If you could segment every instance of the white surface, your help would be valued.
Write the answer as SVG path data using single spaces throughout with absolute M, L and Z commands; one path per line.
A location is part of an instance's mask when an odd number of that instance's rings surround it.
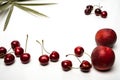
M 15 80 L 38 80 L 42 79 L 47 80 L 53 79 L 51 80 L 70 80 L 71 78 L 75 80 L 120 80 L 119 71 L 120 73 L 120 64 L 119 66 L 120 60 L 119 61 L 120 55 L 120 37 L 119 39 L 120 33 L 120 9 L 119 11 L 120 5 L 120 1 L 118 0 L 45 0 L 41 0 L 41 2 L 55 2 L 59 3 L 57 5 L 45 6 L 33 7 L 37 10 L 44 13 L 50 17 L 50 18 L 39 17 L 33 16 L 15 7 L 8 26 L 7 30 L 4 32 L 2 31 L 3 27 L 4 21 L 0 21 L 0 46 L 4 46 L 8 49 L 10 48 L 10 44 L 12 40 L 18 40 L 21 42 L 21 46 L 24 47 L 25 43 L 26 35 L 27 33 L 29 36 L 29 38 L 27 50 L 31 55 L 31 62 L 28 64 L 22 64 L 18 57 L 16 60 L 14 64 L 10 66 L 6 66 L 3 61 L 3 59 L 0 59 L 0 80 L 10 80 L 8 79 Z M 92 67 L 91 71 L 88 73 L 81 72 L 79 69 L 72 69 L 71 71 L 65 72 L 61 69 L 61 61 L 67 59 L 71 59 L 73 62 L 74 66 L 79 66 L 79 62 L 77 61 L 75 57 L 71 56 L 66 58 L 65 55 L 69 53 L 73 53 L 74 48 L 79 45 L 84 47 L 85 51 L 86 52 L 90 54 L 95 46 L 96 46 L 94 38 L 95 38 L 95 33 L 101 28 L 111 28 L 115 30 L 117 34 L 118 38 L 114 49 L 116 57 L 114 66 L 113 67 L 111 71 L 105 72 L 100 72 L 96 70 Z M 44 39 L 47 50 L 51 52 L 51 51 L 55 50 L 59 52 L 60 54 L 60 58 L 59 62 L 55 63 L 50 62 L 48 66 L 41 66 L 39 63 L 38 59 L 41 54 L 41 50 L 39 44 L 35 42 L 37 41 L 35 40 L 41 40 Z M 86 5 L 90 4 L 94 5 L 98 5 L 99 3 L 103 6 L 102 10 L 106 10 L 108 13 L 108 17 L 105 19 L 95 16 L 94 14 L 87 16 L 84 14 L 84 10 L 86 6 Z M 90 60 L 89 57 L 88 57 L 84 55 L 80 60 L 85 59 Z

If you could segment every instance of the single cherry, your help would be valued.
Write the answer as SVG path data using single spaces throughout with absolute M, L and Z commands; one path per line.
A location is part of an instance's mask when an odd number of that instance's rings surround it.
M 28 36 L 29 35 L 27 35 L 25 47 L 25 53 L 24 53 L 20 55 L 20 59 L 23 64 L 26 64 L 30 62 L 30 59 L 31 57 L 29 53 L 26 53 L 27 48 Z
M 24 65 L 25 64 L 26 64 L 30 62 L 30 57 L 31 57 L 29 53 L 24 53 L 20 55 L 20 59 Z
M 93 10 L 93 6 L 92 5 L 88 5 L 87 4 L 86 9 L 90 9 L 92 11 Z
M 52 51 L 52 52 L 49 57 L 51 58 L 49 59 L 53 62 L 57 62 L 59 59 L 59 53 L 56 51 Z
M 92 66 L 87 60 L 83 60 L 81 64 L 80 63 L 80 67 L 81 71 L 85 72 L 89 72 Z
M 74 50 L 74 52 L 77 57 L 81 57 L 83 55 L 84 51 L 83 47 L 79 46 L 77 46 Z
M 84 10 L 84 12 L 86 15 L 90 15 L 91 14 L 91 10 L 88 8 Z
M 15 58 L 13 54 L 9 53 L 5 55 L 4 60 L 4 61 L 6 65 L 10 65 L 14 63 L 15 62 Z
M 20 55 L 24 53 L 24 49 L 21 47 L 15 47 L 14 50 L 15 55 L 18 57 L 20 57 Z
M 104 46 L 98 46 L 94 48 L 91 55 L 91 60 L 93 65 L 95 69 L 102 71 L 110 70 L 112 67 L 114 63 L 115 59 L 115 55 L 113 50 L 112 49 L 112 48 Z
M 101 9 L 100 8 L 96 8 L 95 11 L 96 16 L 97 16 L 101 15 Z
M 107 16 L 107 11 L 102 11 L 101 13 L 101 17 L 104 18 L 108 17 Z
M 16 40 L 15 40 L 11 42 L 11 48 L 14 50 L 15 47 L 19 47 L 20 46 L 20 42 Z
M 44 54 L 45 55 L 41 55 L 39 58 L 39 61 L 41 65 L 45 66 L 48 65 L 49 61 L 49 56 Z
M 115 31 L 113 29 L 109 28 L 103 28 L 99 30 L 98 30 L 95 36 L 95 40 L 97 44 L 97 45 L 101 45 L 110 47 L 114 47 L 113 46 L 115 43 L 117 39 L 117 35 Z
M 62 69 L 65 71 L 67 71 L 71 70 L 72 66 L 72 62 L 69 60 L 65 60 L 61 62 Z
M 7 52 L 7 49 L 4 47 L 0 47 L 0 58 L 3 58 Z

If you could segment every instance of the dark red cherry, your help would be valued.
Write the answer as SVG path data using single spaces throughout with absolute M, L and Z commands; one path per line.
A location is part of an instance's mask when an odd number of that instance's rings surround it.
M 15 47 L 19 47 L 20 46 L 20 42 L 16 40 L 15 40 L 11 42 L 11 46 L 13 50 Z
M 5 55 L 7 51 L 8 50 L 4 47 L 0 47 L 0 58 L 3 58 Z
M 101 14 L 101 10 L 102 9 L 99 8 L 95 9 L 95 12 L 96 16 L 102 15 Z
M 81 64 L 80 63 L 80 67 L 81 71 L 86 72 L 90 71 L 90 70 L 92 66 L 87 60 L 83 60 Z
M 87 8 L 84 10 L 84 12 L 86 15 L 90 15 L 91 13 L 91 9 Z
M 59 59 L 59 53 L 57 51 L 53 51 L 50 55 L 50 60 L 53 62 L 57 62 Z
M 65 71 L 67 71 L 71 70 L 72 66 L 72 62 L 69 60 L 65 60 L 61 62 L 62 69 Z
M 26 64 L 30 62 L 30 59 L 31 57 L 29 53 L 24 53 L 20 55 L 20 59 L 23 64 Z
M 93 6 L 91 5 L 87 5 L 86 8 L 91 10 L 92 11 L 93 10 Z
M 20 57 L 20 55 L 24 53 L 24 49 L 21 47 L 15 47 L 14 50 L 15 55 L 18 57 Z
M 81 57 L 83 55 L 84 51 L 83 47 L 79 46 L 77 46 L 74 50 L 74 52 L 77 57 Z
M 47 55 L 41 55 L 39 58 L 39 60 L 40 64 L 44 66 L 47 65 L 48 65 L 49 61 L 49 56 Z
M 104 18 L 108 17 L 107 16 L 107 11 L 102 11 L 101 13 L 101 17 Z
M 6 65 L 10 65 L 14 63 L 15 62 L 15 58 L 13 54 L 9 53 L 7 54 L 6 54 L 4 58 L 4 62 Z

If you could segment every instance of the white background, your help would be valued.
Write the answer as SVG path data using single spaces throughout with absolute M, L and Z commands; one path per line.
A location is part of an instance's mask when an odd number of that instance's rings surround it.
M 31 7 L 49 16 L 49 18 L 34 16 L 15 7 L 9 23 L 8 27 L 6 31 L 3 31 L 3 27 L 5 20 L 5 16 L 1 12 L 0 21 L 0 46 L 5 46 L 8 50 L 11 46 L 10 45 L 11 41 L 15 40 L 19 40 L 21 44 L 21 45 L 24 49 L 26 36 L 28 33 L 29 37 L 27 50 L 31 55 L 31 60 L 29 64 L 22 64 L 19 58 L 17 58 L 16 57 L 14 65 L 6 66 L 3 59 L 0 59 L 0 80 L 38 80 L 42 79 L 47 80 L 53 79 L 51 80 L 70 80 L 71 78 L 75 80 L 120 80 L 119 72 L 120 72 L 120 38 L 119 39 L 120 33 L 120 9 L 119 11 L 120 5 L 120 1 L 118 0 L 38 0 L 38 2 L 47 2 L 58 3 L 55 5 L 45 6 Z M 70 59 L 73 63 L 73 67 L 78 67 L 80 63 L 77 60 L 74 56 L 65 57 L 66 54 L 73 53 L 76 46 L 83 46 L 86 52 L 91 55 L 92 50 L 96 47 L 95 39 L 95 35 L 97 31 L 102 28 L 111 28 L 115 30 L 118 36 L 117 41 L 113 49 L 115 53 L 116 57 L 112 70 L 105 72 L 101 72 L 96 70 L 92 67 L 91 71 L 88 73 L 81 72 L 79 69 L 72 69 L 71 71 L 65 72 L 62 70 L 61 65 L 61 61 L 65 60 L 66 59 Z M 41 42 L 42 38 L 45 42 L 45 45 L 46 49 L 50 52 L 54 50 L 58 51 L 60 55 L 60 60 L 56 63 L 50 62 L 49 65 L 45 66 L 41 66 L 38 60 L 38 59 L 41 54 L 41 50 L 40 46 L 36 41 L 36 40 L 40 40 Z M 99 17 L 94 14 L 87 16 L 83 13 L 87 5 L 89 5 L 90 4 L 95 5 L 99 5 L 103 6 L 102 10 L 106 10 L 108 13 L 108 17 L 105 19 Z M 85 55 L 82 55 L 84 56 L 80 58 L 81 60 L 86 59 L 90 61 L 89 57 Z

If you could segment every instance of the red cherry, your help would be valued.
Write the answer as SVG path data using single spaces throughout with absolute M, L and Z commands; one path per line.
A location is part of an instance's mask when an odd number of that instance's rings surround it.
M 77 57 L 81 57 L 82 56 L 84 51 L 83 47 L 79 46 L 75 48 L 74 51 L 74 52 Z
M 61 62 L 62 69 L 65 71 L 67 71 L 71 70 L 72 66 L 72 62 L 69 60 L 65 60 Z
M 95 12 L 96 16 L 102 15 L 101 14 L 101 10 L 102 9 L 99 8 L 95 9 Z
M 86 8 L 91 10 L 92 11 L 93 10 L 93 6 L 91 5 L 87 5 Z
M 59 59 L 59 53 L 57 51 L 53 51 L 50 55 L 50 60 L 53 62 L 57 62 Z
M 101 13 L 101 17 L 104 18 L 108 17 L 107 16 L 107 11 L 102 11 Z
M 5 55 L 7 51 L 8 50 L 4 47 L 0 47 L 0 58 L 3 58 Z
M 9 53 L 5 55 L 4 60 L 4 61 L 6 65 L 10 65 L 14 63 L 15 59 L 14 55 L 10 53 Z
M 81 71 L 85 72 L 89 72 L 92 66 L 87 60 L 83 60 L 81 64 L 80 63 L 80 67 Z
M 20 46 L 20 42 L 16 40 L 15 40 L 11 42 L 11 46 L 13 50 L 15 47 L 19 47 Z
M 102 46 L 98 46 L 95 48 L 94 49 L 92 52 L 91 57 L 92 63 L 95 68 L 95 69 L 103 71 L 110 70 L 112 67 L 114 63 L 115 59 L 115 55 L 113 51 L 110 47 Z
M 88 8 L 84 10 L 84 12 L 86 15 L 90 15 L 91 13 L 91 9 Z
M 117 39 L 117 37 L 116 32 L 112 29 L 108 28 L 105 28 L 98 30 L 95 36 L 95 40 L 97 44 L 97 45 L 101 45 L 110 47 L 114 47 L 113 46 L 115 43 Z
M 30 62 L 30 57 L 31 57 L 29 53 L 24 53 L 20 55 L 20 59 L 23 64 L 26 64 Z
M 49 61 L 49 56 L 47 55 L 41 55 L 39 58 L 39 60 L 40 64 L 44 66 L 48 65 Z
M 20 57 L 20 55 L 24 53 L 24 49 L 21 47 L 15 47 L 14 50 L 16 56 L 19 57 Z

